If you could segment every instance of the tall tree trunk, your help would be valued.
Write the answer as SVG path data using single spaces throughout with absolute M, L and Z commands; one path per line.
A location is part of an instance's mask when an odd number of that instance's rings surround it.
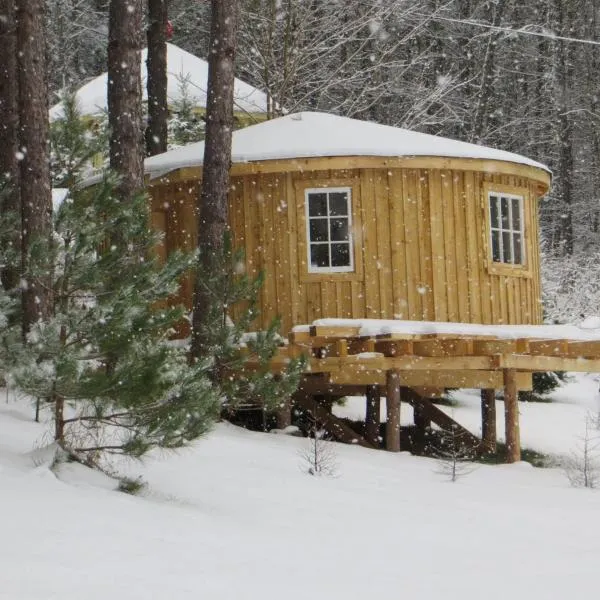
M 111 0 L 109 10 L 108 79 L 108 106 L 110 135 L 109 146 L 110 168 L 120 177 L 119 192 L 122 201 L 127 201 L 143 188 L 143 142 L 141 70 L 142 28 L 143 5 L 142 0 Z
M 555 228 L 555 245 L 560 252 L 567 255 L 572 255 L 574 242 L 572 218 L 574 161 L 573 156 L 573 124 L 569 113 L 571 92 L 569 79 L 570 58 L 568 45 L 562 40 L 555 40 L 554 44 L 553 61 L 555 142 L 557 146 L 557 159 L 554 184 L 556 197 L 559 202 L 559 213 Z M 571 24 L 568 11 L 561 0 L 553 0 L 556 35 L 569 36 Z
M 19 124 L 18 109 L 17 41 L 14 0 L 0 0 L 0 54 L 2 58 L 0 64 L 0 183 L 9 184 L 2 191 L 0 198 L 0 210 L 2 214 L 14 214 L 16 219 L 20 212 L 19 165 L 17 158 L 18 146 L 18 128 Z M 14 266 L 5 266 L 4 261 L 7 254 L 20 248 L 20 227 L 15 227 L 14 237 L 2 241 L 2 269 L 0 273 L 2 284 L 5 290 L 13 289 L 19 285 L 19 269 Z
M 206 273 L 217 267 L 224 251 L 224 238 L 228 225 L 229 170 L 231 159 L 231 139 L 233 128 L 233 109 L 234 69 L 238 15 L 237 0 L 212 0 L 211 40 L 210 44 L 207 101 L 207 120 L 202 182 L 198 210 L 198 235 L 201 266 Z M 207 354 L 202 334 L 211 300 L 204 287 L 195 283 L 192 341 L 192 354 L 197 357 Z
M 146 154 L 150 156 L 162 153 L 167 151 L 167 119 L 168 115 L 167 96 L 167 48 L 166 44 L 167 38 L 166 31 L 168 19 L 168 11 L 167 0 L 148 0 L 148 14 L 149 24 L 147 32 L 148 48 L 147 69 L 148 77 L 147 81 L 148 101 L 148 123 L 145 134 L 146 138 Z
M 27 257 L 34 245 L 50 243 L 52 210 L 51 183 L 49 164 L 49 127 L 45 37 L 44 0 L 16 0 L 19 107 L 19 144 L 22 157 L 20 164 L 20 191 L 22 202 L 22 253 L 26 283 L 23 293 L 23 328 L 25 333 L 37 320 L 49 317 L 52 309 L 51 275 L 46 271 L 50 265 L 43 266 L 39 250 L 34 264 Z
M 481 70 L 481 77 L 479 89 L 477 93 L 477 98 L 470 141 L 477 143 L 481 142 L 485 137 L 485 133 L 490 106 L 494 90 L 494 74 L 496 47 L 503 34 L 495 32 L 490 32 L 486 46 L 483 64 Z M 498 0 L 493 7 L 493 13 L 492 22 L 495 27 L 499 27 L 501 23 L 506 2 L 505 0 Z

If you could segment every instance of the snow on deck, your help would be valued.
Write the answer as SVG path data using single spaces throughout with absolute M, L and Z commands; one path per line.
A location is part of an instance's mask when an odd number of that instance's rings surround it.
M 167 64 L 168 86 L 167 92 L 169 103 L 176 102 L 182 99 L 182 81 L 187 81 L 187 92 L 193 105 L 199 107 L 206 107 L 206 101 L 208 74 L 208 63 L 186 51 L 172 44 L 167 44 Z M 108 74 L 104 73 L 82 86 L 76 93 L 79 109 L 83 115 L 91 116 L 98 115 L 108 110 L 107 101 L 107 90 Z M 235 110 L 253 113 L 267 111 L 267 97 L 263 92 L 236 78 L 234 88 Z M 144 100 L 148 100 L 146 87 L 147 75 L 147 49 L 143 49 L 141 57 L 142 81 Z M 50 109 L 50 121 L 63 117 L 63 110 L 62 103 L 58 103 Z
M 540 339 L 559 339 L 579 341 L 591 341 L 600 340 L 600 317 L 589 317 L 578 325 L 490 325 L 444 322 L 365 319 L 344 319 L 326 318 L 316 320 L 311 324 L 315 326 L 338 327 L 360 327 L 358 336 L 372 336 L 388 334 L 423 335 L 437 334 L 442 335 L 454 335 L 458 337 L 479 336 L 492 336 L 502 339 L 517 339 L 521 338 Z M 299 325 L 293 328 L 294 332 L 308 332 L 309 325 Z
M 234 132 L 232 143 L 232 163 L 285 159 L 340 156 L 366 156 L 399 157 L 433 156 L 451 158 L 468 158 L 510 162 L 535 167 L 549 172 L 548 168 L 542 164 L 513 153 L 450 139 L 394 127 L 317 112 L 303 112 L 285 116 L 245 128 Z M 202 165 L 204 152 L 204 142 L 199 142 L 149 158 L 145 162 L 146 173 L 155 178 L 177 169 Z M 493 170 L 490 164 L 486 169 Z

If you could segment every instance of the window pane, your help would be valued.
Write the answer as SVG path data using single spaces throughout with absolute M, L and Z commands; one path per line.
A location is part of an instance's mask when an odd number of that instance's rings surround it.
M 318 245 L 311 245 L 311 267 L 329 267 L 329 244 L 320 244 Z
M 328 221 L 327 219 L 310 219 L 310 242 L 328 242 L 328 231 L 327 227 Z
M 498 211 L 498 200 L 497 196 L 490 195 L 490 204 L 491 226 L 493 228 L 499 228 Z
M 348 219 L 331 219 L 330 224 L 330 239 L 333 241 L 349 241 L 348 223 Z
M 517 234 L 513 234 L 514 250 L 514 264 L 523 264 L 522 249 L 522 237 L 520 233 L 515 233 Z
M 505 197 L 501 197 L 501 213 L 502 229 L 509 229 L 510 225 L 509 216 L 509 199 Z
M 493 262 L 501 262 L 500 245 L 500 235 L 498 231 L 492 231 L 492 258 Z
M 324 193 L 311 193 L 308 195 L 309 203 L 309 216 L 327 216 L 327 195 Z
M 349 244 L 336 243 L 331 245 L 332 263 L 332 267 L 339 267 L 350 266 L 350 257 Z
M 348 194 L 345 192 L 334 192 L 329 194 L 329 198 L 330 216 L 344 216 L 348 215 Z
M 502 243 L 503 249 L 501 262 L 510 263 L 512 262 L 511 242 L 512 238 L 510 232 L 506 232 L 502 231 Z
M 521 231 L 521 220 L 520 203 L 517 198 L 512 198 L 512 229 L 516 231 Z

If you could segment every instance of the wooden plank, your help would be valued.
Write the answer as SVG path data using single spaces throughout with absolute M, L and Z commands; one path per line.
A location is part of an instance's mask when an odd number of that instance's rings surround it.
M 416 394 L 405 394 L 406 401 L 412 404 L 418 410 L 420 418 L 432 421 L 445 431 L 456 431 L 465 444 L 473 448 L 479 447 L 480 443 L 479 439 L 469 431 L 436 406 L 428 399 L 421 397 Z
M 457 288 L 455 292 L 457 297 L 458 309 L 458 320 L 461 322 L 478 322 L 475 320 L 471 321 L 470 316 L 469 282 L 468 263 L 468 245 L 467 238 L 472 234 L 467 228 L 466 222 L 465 205 L 465 184 L 464 173 L 457 171 L 453 171 L 453 206 L 454 228 L 455 234 L 454 249 L 456 260 L 456 265 Z
M 331 326 L 317 325 L 310 325 L 310 336 L 314 337 L 329 338 L 341 338 L 358 337 L 361 328 L 359 325 L 353 326 L 339 326 L 335 325 Z
M 417 182 L 418 235 L 421 285 L 418 291 L 421 299 L 422 309 L 421 320 L 434 320 L 437 302 L 434 282 L 435 278 L 435 268 L 432 256 L 434 230 L 430 219 L 434 209 L 432 201 L 431 171 L 420 170 L 417 174 Z
M 519 462 L 521 458 L 520 445 L 519 417 L 518 400 L 518 391 L 516 379 L 516 374 L 514 369 L 504 369 L 503 373 L 504 381 L 505 432 L 506 446 L 506 462 L 509 463 Z
M 600 359 L 571 358 L 567 358 L 551 356 L 531 356 L 519 354 L 503 356 L 498 366 L 506 368 L 512 368 L 524 371 L 563 371 L 586 372 L 595 373 L 600 372 Z
M 283 314 L 289 314 L 290 318 L 289 322 L 285 323 L 285 317 L 282 323 L 282 327 L 291 328 L 296 324 L 302 322 L 302 317 L 303 311 L 300 310 L 301 300 L 301 296 L 303 289 L 300 283 L 299 275 L 298 256 L 298 236 L 302 234 L 298 231 L 297 214 L 297 205 L 298 199 L 291 174 L 285 174 L 284 179 L 286 198 L 288 204 L 286 212 L 288 232 L 285 237 L 287 241 L 289 262 L 290 307 Z
M 394 318 L 410 318 L 408 300 L 408 285 L 406 265 L 406 239 L 403 193 L 402 185 L 404 178 L 401 172 L 388 171 L 389 199 L 389 211 L 390 217 L 389 221 L 391 250 L 391 266 Z
M 454 196 L 455 190 L 453 171 L 441 171 L 441 183 L 443 218 L 443 237 L 445 264 L 446 280 L 445 287 L 448 321 L 455 322 L 460 320 L 458 308 L 458 285 L 456 244 L 457 234 L 454 221 L 454 208 L 459 200 Z M 464 255 L 461 255 L 461 261 Z
M 506 354 L 518 352 L 517 344 L 516 340 L 498 339 L 494 340 L 473 340 L 473 355 L 484 355 L 488 356 L 498 354 Z
M 406 248 L 405 258 L 406 262 L 407 302 L 407 318 L 411 320 L 423 320 L 423 300 L 419 290 L 424 286 L 420 279 L 420 259 L 419 254 L 420 250 L 418 226 L 419 219 L 417 199 L 416 171 L 402 171 L 402 182 L 404 225 Z
M 446 279 L 444 235 L 443 207 L 441 173 L 437 170 L 429 170 L 430 207 L 431 247 L 430 251 L 433 270 L 434 321 L 448 321 L 448 312 L 446 292 L 447 283 Z
M 450 158 L 435 156 L 395 157 L 343 156 L 334 157 L 298 158 L 236 163 L 232 165 L 231 175 L 251 175 L 261 173 L 288 172 L 305 173 L 311 171 L 361 169 L 391 169 L 395 168 L 416 169 L 442 169 L 472 171 L 492 171 L 524 177 L 539 183 L 542 190 L 546 190 L 550 187 L 551 175 L 543 169 L 511 162 L 468 158 Z M 197 179 L 201 173 L 201 167 L 188 167 L 169 174 L 162 179 L 171 181 Z
M 531 340 L 529 343 L 529 353 L 534 356 L 567 356 L 568 352 L 568 340 L 559 339 L 557 340 Z
M 382 353 L 386 356 L 409 355 L 414 353 L 413 344 L 411 340 L 401 340 L 397 341 L 375 341 L 374 346 L 374 351 Z
M 377 223 L 374 192 L 373 188 L 374 184 L 373 180 L 375 175 L 374 170 L 366 169 L 361 172 L 361 183 L 360 187 L 361 201 L 361 217 L 363 234 L 362 238 L 364 262 L 364 290 L 366 306 L 366 317 L 371 318 L 380 318 L 381 314 L 380 309 L 379 281 L 377 267 Z
M 374 201 L 377 237 L 377 252 L 375 265 L 377 270 L 379 295 L 379 318 L 394 318 L 393 292 L 392 287 L 393 282 L 391 264 L 391 242 L 389 225 L 390 221 L 389 200 L 390 190 L 389 190 L 387 170 L 383 171 L 373 171 L 373 179 Z
M 473 341 L 468 339 L 457 338 L 455 339 L 442 339 L 418 340 L 413 342 L 413 350 L 415 355 L 431 357 L 460 356 L 466 356 L 473 353 Z
M 571 358 L 577 358 L 581 357 L 588 358 L 600 358 L 600 340 L 598 341 L 569 341 L 567 347 L 566 351 L 563 356 Z
M 353 430 L 345 423 L 330 412 L 322 405 L 303 393 L 298 393 L 294 395 L 294 403 L 310 413 L 327 432 L 339 441 L 368 448 L 374 447 L 364 438 Z
M 479 323 L 484 322 L 482 319 L 481 296 L 480 277 L 480 263 L 481 259 L 479 249 L 480 236 L 477 226 L 477 220 L 476 213 L 480 210 L 479 205 L 479 194 L 476 193 L 475 186 L 475 180 L 472 172 L 465 172 L 464 176 L 465 196 L 465 223 L 467 238 L 467 251 L 466 256 L 467 260 L 468 290 L 470 322 Z
M 375 356 L 371 358 L 365 358 L 359 355 L 350 355 L 342 359 L 336 358 L 310 359 L 310 372 L 334 372 L 347 369 L 363 370 L 367 371 L 381 369 L 386 371 L 391 369 L 446 370 L 492 370 L 503 367 L 514 357 L 490 356 L 492 357 L 479 356 L 429 357 L 421 356 L 401 356 L 393 357 Z M 530 360 L 567 361 L 570 359 L 559 359 L 548 357 L 531 357 L 516 355 L 516 359 Z M 520 370 L 572 370 L 570 369 L 531 369 L 524 368 Z M 581 361 L 588 364 L 595 361 Z M 600 360 L 598 366 L 600 371 Z
M 387 413 L 386 432 L 386 450 L 393 452 L 400 452 L 400 418 L 401 404 L 400 381 L 399 373 L 395 370 L 391 370 L 386 373 L 386 409 Z
M 438 388 L 503 389 L 502 371 L 481 370 L 400 370 L 402 381 L 406 386 L 416 388 L 432 386 Z M 336 385 L 364 386 L 369 385 L 385 385 L 385 372 L 381 370 L 362 370 L 358 371 L 348 368 L 340 371 L 335 371 L 330 374 L 328 381 Z M 531 373 L 523 372 L 517 372 L 518 390 L 528 391 L 532 389 L 532 380 Z

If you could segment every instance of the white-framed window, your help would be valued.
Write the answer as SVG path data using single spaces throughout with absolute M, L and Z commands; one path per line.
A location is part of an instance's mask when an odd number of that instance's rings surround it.
M 311 188 L 305 190 L 305 203 L 307 230 L 308 273 L 323 273 L 350 272 L 354 271 L 354 257 L 352 237 L 352 200 L 350 187 L 338 187 L 334 188 Z
M 525 265 L 525 244 L 523 196 L 501 192 L 489 191 L 488 195 L 490 222 L 490 244 L 492 263 L 498 263 L 520 265 Z

